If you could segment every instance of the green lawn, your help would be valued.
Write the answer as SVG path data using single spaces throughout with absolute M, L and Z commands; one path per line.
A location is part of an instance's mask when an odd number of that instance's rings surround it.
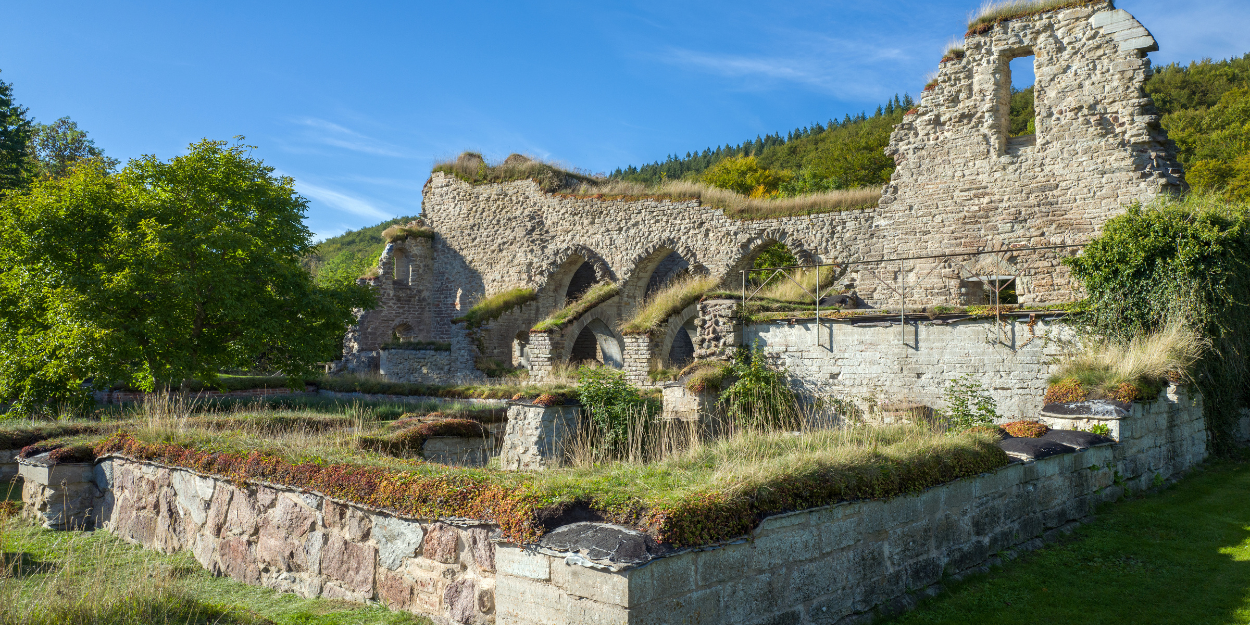
M 1243 460 L 1212 462 L 1164 491 L 1105 506 L 1094 521 L 1075 532 L 1071 540 L 1037 551 L 995 570 L 948 585 L 948 591 L 922 603 L 918 609 L 887 622 L 898 625 L 943 623 L 956 624 L 1037 624 L 1126 625 L 1183 624 L 1250 624 L 1250 464 Z
M 0 576 L 0 625 L 88 625 L 147 625 L 151 623 L 176 623 L 180 625 L 430 625 L 429 620 L 379 607 L 337 601 L 304 599 L 208 574 L 188 553 L 164 555 L 124 543 L 107 532 L 52 532 L 13 517 L 0 521 L 0 553 L 4 562 Z

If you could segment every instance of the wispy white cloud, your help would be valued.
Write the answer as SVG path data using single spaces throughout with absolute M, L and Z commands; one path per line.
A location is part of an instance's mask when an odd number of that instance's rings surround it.
M 411 158 L 411 154 L 402 148 L 373 138 L 330 121 L 313 117 L 302 117 L 292 121 L 308 129 L 304 137 L 315 142 L 331 146 L 368 154 L 404 158 Z
M 338 210 L 376 219 L 388 219 L 392 217 L 391 213 L 380 208 L 370 201 L 331 189 L 306 182 L 296 181 L 296 188 L 299 193 Z

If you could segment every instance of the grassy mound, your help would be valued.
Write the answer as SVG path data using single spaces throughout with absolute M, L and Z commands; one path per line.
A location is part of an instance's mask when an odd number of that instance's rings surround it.
M 1179 323 L 1171 323 L 1158 333 L 1138 337 L 1126 342 L 1102 342 L 1062 362 L 1058 371 L 1049 378 L 1051 385 L 1046 394 L 1046 403 L 1054 403 L 1102 399 L 1129 402 L 1140 400 L 1151 401 L 1169 381 L 1187 381 L 1191 379 L 1191 370 L 1210 345 L 1200 335 Z
M 673 315 L 677 314 L 702 298 L 704 294 L 716 288 L 719 283 L 718 279 L 708 276 L 688 276 L 677 280 L 649 296 L 643 306 L 634 316 L 622 325 L 622 332 L 628 334 L 646 334 L 659 329 Z
M 1094 4 L 1106 4 L 1105 0 L 986 0 L 973 16 L 968 25 L 968 35 L 985 33 L 997 24 L 1007 21 L 1071 7 Z
M 468 328 L 477 328 L 498 318 L 508 311 L 521 306 L 538 298 L 534 289 L 517 288 L 480 299 L 465 315 L 452 319 L 453 323 L 465 323 Z

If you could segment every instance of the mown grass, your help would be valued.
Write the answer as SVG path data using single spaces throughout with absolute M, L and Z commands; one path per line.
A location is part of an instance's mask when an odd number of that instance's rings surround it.
M 541 332 L 555 329 L 574 321 L 587 312 L 609 300 L 619 294 L 620 290 L 619 285 L 609 282 L 601 282 L 591 287 L 580 297 L 563 308 L 552 313 L 547 317 L 533 326 L 531 332 Z
M 948 591 L 927 601 L 916 610 L 887 622 L 893 625 L 1033 624 L 1072 623 L 1107 625 L 1226 624 L 1250 622 L 1250 496 L 1250 465 L 1243 454 L 1239 459 L 1210 463 L 1167 490 L 1101 507 L 1095 521 L 1077 530 L 1071 540 L 1039 550 L 984 574 L 946 585 Z
M 716 288 L 719 284 L 719 279 L 709 276 L 692 276 L 688 275 L 673 281 L 649 296 L 639 311 L 631 318 L 622 324 L 621 331 L 627 334 L 643 334 L 658 330 L 671 316 L 679 313 L 687 307 L 700 300 L 704 294 Z
M 382 608 L 337 601 L 306 599 L 243 584 L 225 577 L 213 577 L 187 553 L 164 555 L 125 543 L 108 532 L 50 531 L 14 517 L 0 520 L 0 550 L 4 561 L 0 575 L 0 625 L 149 625 L 153 624 L 204 625 L 373 625 L 430 624 L 427 619 Z

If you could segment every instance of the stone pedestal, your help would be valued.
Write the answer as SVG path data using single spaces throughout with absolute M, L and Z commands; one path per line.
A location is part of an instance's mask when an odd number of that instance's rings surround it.
M 35 519 L 47 528 L 57 530 L 91 530 L 98 526 L 101 495 L 106 491 L 97 485 L 96 466 L 92 463 L 50 464 L 46 453 L 19 461 L 19 473 L 23 480 L 23 495 L 24 514 Z
M 559 464 L 564 451 L 564 442 L 575 434 L 580 413 L 580 406 L 572 405 L 546 407 L 518 402 L 510 403 L 505 438 L 500 456 L 502 468 L 506 470 L 539 470 Z

